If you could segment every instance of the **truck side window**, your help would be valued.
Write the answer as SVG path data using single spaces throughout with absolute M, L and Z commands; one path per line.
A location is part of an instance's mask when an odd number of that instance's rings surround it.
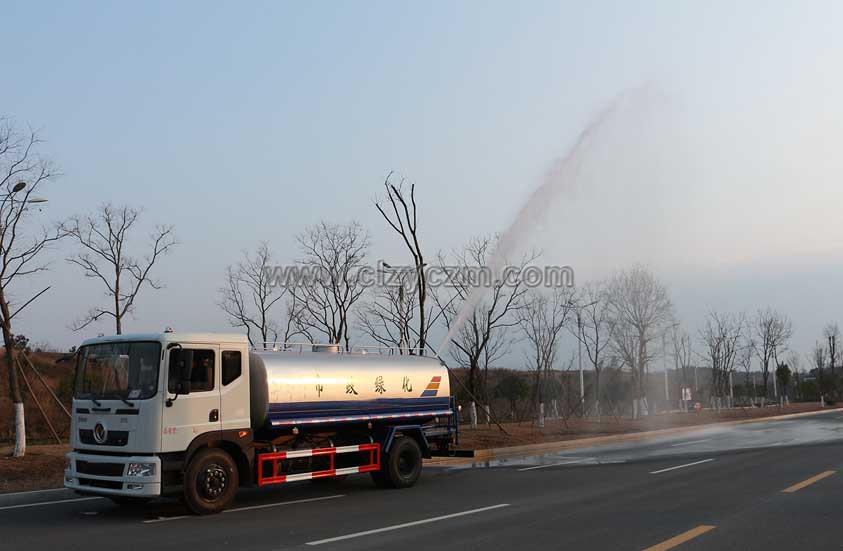
M 214 389 L 215 353 L 213 350 L 203 350 L 197 349 L 193 351 L 193 360 L 191 372 L 191 393 L 196 392 L 210 391 Z M 168 377 L 168 390 L 175 393 L 176 381 L 175 377 Z M 175 350 L 172 350 L 170 361 L 171 371 L 173 368 L 174 354 Z
M 241 355 L 240 351 L 222 351 L 222 382 L 223 386 L 227 385 L 237 379 L 241 374 Z
M 193 359 L 193 365 L 191 373 L 191 392 L 196 392 L 209 391 L 214 389 L 215 354 L 213 350 L 194 350 Z

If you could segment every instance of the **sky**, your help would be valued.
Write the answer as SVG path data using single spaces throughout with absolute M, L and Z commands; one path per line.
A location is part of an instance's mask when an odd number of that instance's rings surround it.
M 43 148 L 63 174 L 40 193 L 49 199 L 39 214 L 47 224 L 110 202 L 144 208 L 143 225 L 132 245 L 140 252 L 154 224 L 174 224 L 180 244 L 154 270 L 164 289 L 143 291 L 126 331 L 230 331 L 217 302 L 226 266 L 261 241 L 268 241 L 280 264 L 296 258 L 294 236 L 313 223 L 361 221 L 372 233 L 371 258 L 405 264 L 406 252 L 372 207 L 386 174 L 393 170 L 416 183 L 424 247 L 429 256 L 458 247 L 472 236 L 502 231 L 594 117 L 621 96 L 624 104 L 580 161 L 579 169 L 525 236 L 521 245 L 543 250 L 542 263 L 573 266 L 578 281 L 603 278 L 634 263 L 645 263 L 663 280 L 688 331 L 695 334 L 708 310 L 753 311 L 770 306 L 790 315 L 794 328 L 793 349 L 807 355 L 826 322 L 840 319 L 843 303 L 837 279 L 843 269 L 842 156 L 838 152 L 843 124 L 841 5 L 834 2 L 423 2 L 256 2 L 245 5 L 218 2 L 68 3 L 2 1 L 4 36 L 0 114 L 36 129 L 46 141 Z M 50 252 L 51 270 L 14 290 L 21 300 L 49 284 L 52 289 L 17 318 L 15 330 L 63 349 L 113 327 L 106 322 L 75 333 L 69 326 L 92 304 L 105 301 L 100 288 L 64 260 L 76 249 L 67 241 Z

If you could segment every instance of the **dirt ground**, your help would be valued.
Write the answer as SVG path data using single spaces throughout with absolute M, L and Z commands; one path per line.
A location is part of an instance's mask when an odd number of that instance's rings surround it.
M 462 425 L 460 449 L 480 449 L 576 439 L 611 434 L 630 433 L 674 427 L 698 425 L 743 419 L 757 418 L 819 410 L 818 404 L 794 404 L 789 406 L 724 410 L 719 414 L 708 411 L 696 413 L 676 413 L 656 415 L 640 420 L 618 419 L 608 416 L 599 421 L 595 419 L 548 420 L 543 430 L 533 426 L 528 422 L 503 424 L 509 435 L 502 433 L 494 424 L 491 428 L 482 426 L 474 431 Z M 67 445 L 28 445 L 26 456 L 22 458 L 11 458 L 11 446 L 0 446 L 0 493 L 62 487 L 66 453 L 70 450 Z
M 470 450 L 530 444 L 546 442 L 572 440 L 580 438 L 663 429 L 675 427 L 690 426 L 813 411 L 821 409 L 817 403 L 800 403 L 783 406 L 770 406 L 763 408 L 741 408 L 722 410 L 719 414 L 706 410 L 698 412 L 659 414 L 636 420 L 606 416 L 599 421 L 595 418 L 571 418 L 566 421 L 560 420 L 547 420 L 544 428 L 539 428 L 530 422 L 514 423 L 503 423 L 503 427 L 509 434 L 505 434 L 494 424 L 490 427 L 482 425 L 475 430 L 461 425 L 460 440 L 460 448 Z
M 70 450 L 67 445 L 52 444 L 54 445 L 36 445 L 28 446 L 25 457 L 21 458 L 9 457 L 14 447 L 6 446 L 0 447 L 0 493 L 54 488 L 61 487 L 63 483 L 63 474 L 65 466 L 65 454 Z

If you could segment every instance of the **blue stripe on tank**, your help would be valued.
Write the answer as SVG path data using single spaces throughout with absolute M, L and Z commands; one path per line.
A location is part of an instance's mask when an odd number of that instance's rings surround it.
M 403 399 L 389 398 L 369 400 L 354 400 L 310 402 L 270 403 L 268 407 L 270 420 L 319 416 L 344 417 L 365 414 L 394 414 L 409 413 L 437 408 L 448 408 L 450 403 L 448 397 L 434 397 L 432 398 L 411 398 Z

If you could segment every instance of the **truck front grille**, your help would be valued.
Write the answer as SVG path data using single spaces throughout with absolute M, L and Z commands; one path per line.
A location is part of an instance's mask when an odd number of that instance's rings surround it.
M 128 431 L 118 431 L 114 430 L 107 433 L 106 441 L 101 445 L 115 446 L 125 446 L 128 441 Z M 85 444 L 92 445 L 100 445 L 99 443 L 95 441 L 93 434 L 93 430 L 89 429 L 79 429 L 79 435 L 80 441 Z
M 123 487 L 123 483 L 119 481 L 110 481 L 94 479 L 83 478 L 79 478 L 79 483 L 81 486 L 85 486 L 101 488 L 121 490 Z
M 109 476 L 118 477 L 123 475 L 124 464 L 120 463 L 114 463 L 92 462 L 76 459 L 76 471 L 81 474 L 85 474 L 99 476 Z

